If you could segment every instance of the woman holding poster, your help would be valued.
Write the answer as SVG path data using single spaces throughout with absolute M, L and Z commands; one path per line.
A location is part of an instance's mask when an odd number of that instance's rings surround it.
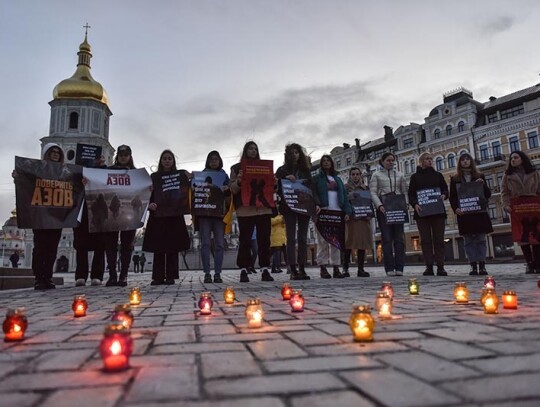
M 172 185 L 167 184 L 167 188 L 163 186 L 163 175 L 167 175 L 177 171 L 175 157 L 171 150 L 164 150 L 161 154 L 159 161 L 157 172 L 152 174 L 153 191 L 148 208 L 150 213 L 145 232 L 143 243 L 143 251 L 154 253 L 152 269 L 152 280 L 151 285 L 172 285 L 179 276 L 179 252 L 190 249 L 190 240 L 182 210 L 172 216 L 161 216 L 159 210 L 167 205 L 167 194 L 158 194 L 164 198 L 158 202 L 157 198 L 159 189 L 170 189 L 171 195 L 176 196 L 175 192 L 180 188 L 179 183 Z
M 385 271 L 387 276 L 402 276 L 405 263 L 404 221 L 392 223 L 387 219 L 387 211 L 390 201 L 396 201 L 396 198 L 404 198 L 408 191 L 408 186 L 403 174 L 394 169 L 396 158 L 394 154 L 390 152 L 386 152 L 382 156 L 379 162 L 383 169 L 374 173 L 370 182 L 370 190 L 373 203 L 377 211 L 377 220 L 381 231 L 383 256 Z M 405 207 L 400 209 L 406 212 L 406 203 L 400 205 Z
M 259 264 L 261 268 L 261 281 L 272 281 L 274 280 L 269 271 L 270 263 L 270 245 L 271 223 L 272 208 L 265 205 L 261 206 L 251 205 L 252 199 L 247 202 L 243 202 L 242 193 L 242 188 L 248 188 L 255 201 L 265 186 L 254 177 L 249 181 L 241 168 L 243 160 L 260 160 L 259 150 L 257 145 L 254 141 L 250 141 L 245 144 L 243 149 L 240 162 L 231 167 L 230 188 L 232 193 L 239 226 L 239 246 L 237 258 L 237 265 L 241 269 L 240 276 L 240 282 L 249 282 L 247 269 L 251 264 L 251 258 L 250 241 L 255 228 L 257 237 Z
M 343 182 L 339 177 L 334 165 L 332 158 L 328 155 L 323 155 L 320 161 L 320 170 L 313 180 L 315 188 L 315 199 L 320 203 L 317 207 L 317 214 L 322 209 L 344 213 L 345 221 L 347 221 L 352 211 Z M 325 265 L 331 265 L 333 268 L 333 278 L 343 278 L 346 276 L 340 272 L 339 266 L 341 263 L 341 249 L 327 242 L 317 227 L 317 262 L 320 266 L 320 277 L 324 279 L 332 278 Z
M 442 174 L 433 168 L 433 155 L 427 151 L 419 155 L 417 171 L 411 176 L 408 191 L 409 204 L 415 209 L 414 214 L 420 236 L 422 251 L 426 268 L 423 274 L 425 276 L 434 276 L 433 265 L 437 264 L 437 270 L 436 272 L 438 276 L 448 276 L 444 268 L 445 254 L 445 245 L 444 240 L 445 228 L 445 224 L 447 216 L 443 201 L 447 199 L 449 195 L 448 186 Z
M 489 199 L 491 192 L 485 181 L 484 175 L 477 170 L 473 157 L 468 153 L 463 153 L 459 158 L 457 168 L 457 173 L 451 179 L 449 200 L 452 208 L 457 216 L 459 234 L 463 236 L 464 240 L 465 251 L 471 265 L 470 275 L 488 275 L 485 264 L 487 247 L 486 242 L 486 234 L 493 232 L 491 221 L 487 212 L 464 213 L 460 207 L 460 202 L 458 194 L 461 185 L 472 182 L 482 183 L 483 187 L 483 192 L 485 199 Z
M 501 195 L 503 208 L 511 215 L 515 215 L 511 200 L 515 198 L 524 197 L 540 197 L 540 175 L 531 162 L 529 157 L 523 151 L 515 151 L 511 153 L 509 163 L 502 180 L 502 191 Z M 540 273 L 540 245 L 538 236 L 540 232 L 538 227 L 540 214 L 535 217 L 523 217 L 519 225 L 514 224 L 516 221 L 516 216 L 512 216 L 512 225 L 512 229 L 518 228 L 521 230 L 519 242 L 517 242 L 521 248 L 527 264 L 526 269 L 526 274 Z M 532 235 L 534 242 L 530 242 L 530 235 Z
M 285 221 L 287 261 L 291 274 L 290 276 L 291 280 L 307 280 L 311 278 L 306 274 L 305 267 L 307 256 L 307 237 L 310 218 L 310 214 L 304 214 L 294 211 L 287 206 L 285 202 L 281 180 L 285 179 L 294 182 L 300 180 L 305 180 L 306 186 L 312 190 L 313 186 L 311 181 L 310 164 L 302 146 L 295 143 L 291 143 L 286 146 L 284 156 L 284 165 L 278 168 L 276 172 L 276 178 L 278 181 L 278 193 L 281 198 L 280 211 Z M 298 245 L 298 257 L 296 257 L 296 241 Z

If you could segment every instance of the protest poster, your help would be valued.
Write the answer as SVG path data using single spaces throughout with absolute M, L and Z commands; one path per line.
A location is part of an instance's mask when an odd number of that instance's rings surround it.
M 242 202 L 244 206 L 251 206 L 273 208 L 275 205 L 273 197 L 274 187 L 273 160 L 265 160 L 241 159 L 242 180 L 241 185 Z
M 511 206 L 512 210 L 510 214 L 511 220 L 512 237 L 514 242 L 528 244 L 540 244 L 540 197 L 536 196 L 524 197 L 513 198 L 511 201 Z
M 222 188 L 227 184 L 227 175 L 222 171 L 205 170 L 200 172 L 194 171 L 192 181 L 192 206 L 191 213 L 195 216 L 216 217 L 220 218 L 224 216 L 224 193 Z
M 382 200 L 385 210 L 386 224 L 403 224 L 409 222 L 409 218 L 407 209 L 407 205 L 405 195 L 401 194 L 390 194 L 382 196 Z
M 478 213 L 487 211 L 487 201 L 484 192 L 484 186 L 483 182 L 464 182 L 457 184 L 457 189 L 459 202 L 458 206 L 464 214 Z
M 95 167 L 97 163 L 101 157 L 102 153 L 102 147 L 88 144 L 77 143 L 76 150 L 75 163 L 82 166 L 87 167 Z
M 22 229 L 51 229 L 72 228 L 78 226 L 77 217 L 80 211 L 84 198 L 84 188 L 82 182 L 82 167 L 71 164 L 64 164 L 48 161 L 19 157 L 15 157 L 15 170 L 17 174 L 15 181 L 17 217 L 17 226 Z
M 178 170 L 176 171 L 156 173 L 151 174 L 153 189 L 153 202 L 157 204 L 157 209 L 153 212 L 153 216 L 158 217 L 165 217 L 178 216 L 190 213 L 189 204 L 189 189 L 190 185 L 189 180 L 184 170 Z
M 344 212 L 324 209 L 321 209 L 317 217 L 316 226 L 318 231 L 329 244 L 341 250 L 345 250 L 345 231 Z
M 283 178 L 281 181 L 283 196 L 285 203 L 292 211 L 309 216 L 315 215 L 315 207 L 316 207 L 311 188 L 307 187 L 308 180 L 299 179 L 294 182 Z
M 89 233 L 120 231 L 137 229 L 143 226 L 151 192 L 150 187 L 153 182 L 145 169 L 135 169 L 131 170 L 119 169 L 105 169 L 83 168 L 83 175 L 86 179 L 85 187 L 89 229 Z
M 445 212 L 445 208 L 443 200 L 441 198 L 441 191 L 439 187 L 433 188 L 428 188 L 417 191 L 417 200 L 419 207 L 420 205 L 421 211 L 417 213 L 420 217 L 424 217 L 433 215 L 444 214 Z
M 374 213 L 373 209 L 371 196 L 370 191 L 366 190 L 356 190 L 348 193 L 350 198 L 349 200 L 353 210 L 352 215 L 353 219 L 365 219 L 369 217 L 374 217 Z

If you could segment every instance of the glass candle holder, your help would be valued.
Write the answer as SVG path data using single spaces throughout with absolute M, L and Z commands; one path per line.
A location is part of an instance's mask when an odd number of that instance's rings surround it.
M 246 307 L 245 314 L 248 324 L 248 328 L 259 328 L 262 326 L 262 322 L 264 317 L 264 312 L 263 307 L 259 298 L 251 298 L 253 299 L 248 299 Z
M 502 295 L 503 308 L 506 309 L 517 309 L 518 307 L 518 298 L 516 292 L 513 290 L 505 290 Z
M 483 298 L 483 302 L 484 312 L 487 314 L 497 314 L 498 312 L 498 308 L 499 302 L 498 297 L 494 289 L 486 289 L 486 291 Z
M 74 313 L 74 317 L 82 317 L 86 316 L 88 305 L 86 298 L 84 294 L 79 294 L 81 295 L 75 295 L 74 298 L 72 305 L 72 309 Z
M 288 283 L 284 283 L 282 286 L 281 291 L 282 298 L 284 301 L 288 301 L 292 298 L 291 297 L 293 290 Z
M 289 303 L 291 307 L 292 312 L 303 312 L 304 308 L 305 300 L 302 293 L 302 290 L 294 290 L 290 298 Z
M 392 311 L 393 303 L 390 297 L 387 292 L 383 291 L 378 291 L 376 297 L 375 304 L 375 308 L 378 312 L 379 317 L 384 319 L 385 318 L 392 318 Z
M 484 288 L 492 289 L 495 289 L 496 287 L 496 283 L 494 277 L 488 275 L 484 280 L 484 284 L 483 282 Z
M 235 293 L 233 287 L 229 287 L 226 287 L 223 294 L 225 303 L 228 304 L 233 304 L 235 300 Z
M 465 282 L 456 282 L 455 285 L 454 291 L 454 295 L 456 303 L 461 304 L 467 304 L 469 300 L 469 291 Z
M 213 305 L 213 301 L 210 292 L 202 292 L 199 299 L 198 304 L 200 310 L 200 314 L 203 315 L 210 315 L 212 310 Z
M 4 340 L 7 342 L 14 341 L 23 341 L 25 332 L 28 326 L 28 322 L 24 308 L 18 308 L 16 309 L 8 309 L 3 323 Z
M 110 321 L 116 321 L 122 324 L 126 329 L 131 329 L 134 321 L 134 316 L 131 310 L 130 304 L 120 304 L 116 305 L 112 316 Z
M 359 342 L 369 342 L 373 341 L 373 335 L 375 324 L 375 322 L 371 314 L 371 309 L 369 305 L 354 305 L 349 321 L 349 325 L 351 330 L 353 334 L 354 341 Z
M 391 299 L 393 299 L 394 295 L 394 290 L 391 282 L 386 281 L 382 283 L 381 288 L 380 290 L 386 292 L 390 298 Z
M 408 288 L 410 296 L 411 295 L 417 295 L 419 294 L 420 286 L 416 279 L 409 279 Z
M 130 330 L 120 323 L 110 324 L 105 328 L 104 335 L 100 344 L 100 354 L 103 361 L 105 371 L 111 372 L 124 370 L 129 367 L 129 359 L 133 351 L 133 340 L 130 333 Z
M 139 287 L 134 287 L 130 290 L 129 301 L 130 301 L 130 305 L 139 305 L 141 302 L 142 295 Z

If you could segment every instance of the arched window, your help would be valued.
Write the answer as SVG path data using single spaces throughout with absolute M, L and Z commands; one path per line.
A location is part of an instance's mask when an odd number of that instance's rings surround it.
M 69 128 L 72 129 L 77 129 L 78 127 L 79 116 L 77 112 L 71 112 L 69 118 Z
M 456 158 L 455 154 L 452 153 L 448 155 L 448 168 L 455 168 L 456 166 Z
M 410 168 L 409 161 L 405 161 L 405 172 L 407 175 L 410 171 Z
M 449 136 L 452 134 L 452 127 L 451 125 L 447 125 L 446 128 L 446 135 Z
M 436 129 L 434 132 L 434 137 L 435 139 L 439 139 L 440 137 L 440 129 Z
M 464 149 L 460 151 L 459 154 L 460 156 L 465 153 L 468 153 L 468 150 Z
M 444 161 L 442 157 L 437 157 L 436 160 L 436 170 L 438 171 L 442 171 L 444 168 Z
M 458 124 L 458 131 L 460 132 L 464 131 L 464 129 L 465 123 L 462 121 L 461 120 Z

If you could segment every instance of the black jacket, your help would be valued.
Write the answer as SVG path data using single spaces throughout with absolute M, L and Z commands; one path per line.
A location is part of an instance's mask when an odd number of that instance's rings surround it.
M 414 208 L 418 202 L 417 191 L 429 188 L 433 188 L 437 187 L 440 188 L 441 193 L 447 199 L 449 195 L 448 186 L 442 174 L 431 167 L 423 169 L 421 167 L 417 167 L 416 173 L 411 176 L 409 184 L 408 194 L 409 204 Z M 422 217 L 419 216 L 415 209 L 414 214 L 414 220 L 442 217 L 442 219 L 447 217 L 446 213 Z
M 492 224 L 488 212 L 483 212 L 481 213 L 466 214 L 461 216 L 456 215 L 459 233 L 461 235 L 468 235 L 493 232 Z M 459 179 L 457 175 L 451 178 L 450 189 L 450 196 L 449 198 L 451 206 L 454 212 L 459 208 L 459 199 L 457 191 L 457 185 L 464 181 L 463 179 Z M 476 180 L 480 178 L 484 180 L 484 194 L 486 199 L 489 199 L 491 195 L 491 191 L 488 186 L 483 175 L 480 177 L 472 177 L 471 182 L 476 182 Z

